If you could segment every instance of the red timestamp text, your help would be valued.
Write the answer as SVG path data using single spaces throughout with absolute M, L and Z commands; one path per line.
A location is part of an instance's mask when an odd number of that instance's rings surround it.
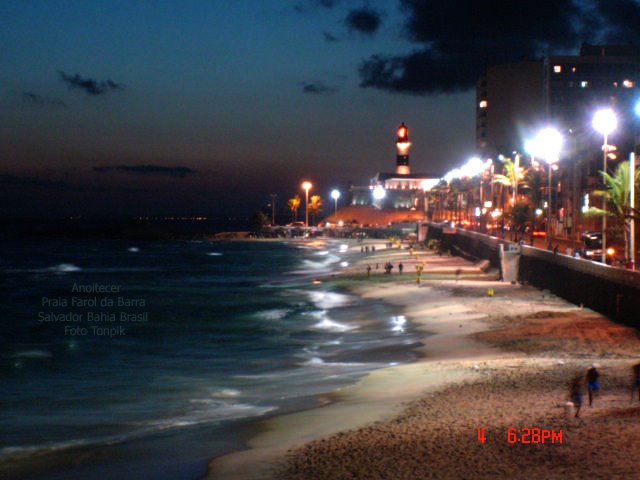
M 509 428 L 507 431 L 507 441 L 511 444 L 549 444 L 562 444 L 563 439 L 562 430 L 555 431 L 555 430 L 533 427 L 535 428 L 522 427 L 524 428 Z

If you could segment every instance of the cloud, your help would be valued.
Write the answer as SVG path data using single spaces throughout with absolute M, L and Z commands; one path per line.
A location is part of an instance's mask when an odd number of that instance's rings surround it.
M 41 106 L 45 106 L 66 107 L 66 105 L 63 101 L 59 99 L 42 96 L 34 93 L 25 91 L 22 95 L 24 101 L 32 104 Z
M 10 174 L 0 174 L 0 185 L 3 188 L 24 188 L 28 187 L 47 188 L 65 188 L 70 187 L 68 183 L 61 181 L 56 181 L 34 177 L 19 176 Z
M 322 81 L 317 81 L 313 82 L 301 82 L 303 93 L 322 95 L 332 94 L 337 92 L 338 88 L 325 85 Z
M 123 172 L 132 174 L 145 175 L 160 175 L 183 178 L 189 174 L 197 173 L 197 171 L 185 166 L 168 167 L 155 165 L 119 165 L 115 166 L 101 166 L 92 168 L 94 171 L 100 173 Z
M 315 9 L 321 7 L 327 9 L 331 9 L 338 5 L 341 0 L 301 0 L 294 6 L 294 10 L 300 13 L 305 13 L 306 11 Z
M 363 61 L 359 67 L 361 86 L 411 94 L 450 93 L 471 89 L 488 65 L 539 58 L 547 54 L 576 54 L 581 42 L 598 43 L 639 43 L 640 3 L 634 0 L 525 0 L 506 2 L 502 0 L 451 0 L 447 2 L 427 2 L 419 0 L 401 0 L 402 8 L 408 17 L 404 28 L 407 36 L 415 45 L 409 53 L 398 55 L 375 54 Z
M 328 32 L 323 32 L 323 36 L 325 41 L 328 42 L 337 42 L 338 40 L 338 38 Z
M 364 7 L 350 10 L 345 20 L 348 28 L 351 32 L 355 31 L 370 36 L 377 32 L 382 22 L 381 14 L 369 7 Z
M 89 78 L 84 78 L 78 74 L 72 76 L 62 71 L 59 71 L 60 78 L 67 84 L 70 89 L 77 89 L 85 91 L 88 94 L 94 96 L 103 95 L 113 91 L 124 90 L 125 86 L 121 83 L 117 83 L 109 79 L 101 81 Z

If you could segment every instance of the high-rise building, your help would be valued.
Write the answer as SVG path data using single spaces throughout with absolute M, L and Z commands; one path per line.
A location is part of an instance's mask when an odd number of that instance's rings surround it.
M 515 151 L 523 152 L 525 141 L 544 125 L 552 125 L 562 132 L 565 140 L 555 187 L 557 194 L 552 203 L 553 216 L 552 227 L 555 235 L 574 236 L 580 231 L 596 227 L 596 221 L 580 214 L 586 194 L 594 189 L 601 180 L 599 172 L 603 169 L 602 136 L 592 128 L 592 116 L 598 108 L 611 107 L 618 115 L 618 128 L 609 137 L 609 143 L 617 147 L 617 161 L 627 159 L 634 146 L 638 123 L 634 115 L 634 105 L 640 97 L 640 50 L 634 47 L 583 44 L 578 55 L 548 56 L 539 62 L 528 61 L 489 67 L 477 83 L 476 126 L 476 144 L 479 152 L 490 157 L 500 154 L 509 156 Z M 616 160 L 608 163 L 608 169 L 615 169 Z
M 495 157 L 500 154 L 509 155 L 513 150 L 522 150 L 522 141 L 534 127 L 544 120 L 544 90 L 543 86 L 544 74 L 543 61 L 524 61 L 521 62 L 492 66 L 479 79 L 476 86 L 476 144 L 478 152 L 484 157 Z

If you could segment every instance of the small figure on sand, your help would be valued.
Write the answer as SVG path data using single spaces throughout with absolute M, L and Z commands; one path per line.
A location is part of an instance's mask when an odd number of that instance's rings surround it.
M 384 269 L 386 274 L 391 274 L 393 267 L 392 263 L 388 262 L 385 265 Z
M 370 277 L 371 269 L 371 265 L 369 264 L 368 263 L 366 268 L 367 276 L 368 277 Z
M 398 266 L 399 274 L 402 274 L 403 272 L 403 264 L 400 262 Z
M 598 392 L 600 388 L 599 381 L 599 373 L 597 370 L 595 362 L 587 371 L 586 377 L 588 394 L 589 398 L 589 406 L 592 407 L 594 394 Z
M 582 375 L 578 375 L 571 381 L 570 386 L 570 400 L 574 405 L 576 409 L 575 418 L 579 418 L 579 413 L 582 405 L 583 393 L 583 379 Z
M 455 273 L 456 282 L 458 281 L 460 276 L 462 272 L 462 268 L 458 268 Z
M 636 390 L 638 391 L 638 399 L 640 402 L 640 363 L 633 365 L 632 370 L 633 368 L 633 377 L 632 392 L 631 391 L 632 398 L 631 398 L 633 401 L 633 397 Z

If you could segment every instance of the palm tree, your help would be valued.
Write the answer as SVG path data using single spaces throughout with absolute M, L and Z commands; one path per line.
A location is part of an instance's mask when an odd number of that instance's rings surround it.
M 322 212 L 322 198 L 318 195 L 310 196 L 310 200 L 308 208 L 312 216 L 312 223 L 315 224 L 316 222 L 316 215 Z
M 529 204 L 525 202 L 517 202 L 513 207 L 509 215 L 512 231 L 515 235 L 514 241 L 517 241 L 523 237 L 528 223 L 531 217 Z
M 523 168 L 515 164 L 510 158 L 506 158 L 503 162 L 502 170 L 502 174 L 494 173 L 493 178 L 494 182 L 510 188 L 513 192 L 511 202 L 512 207 L 514 206 L 517 200 L 516 198 L 519 181 L 523 176 Z M 520 183 L 524 187 L 526 183 Z
M 297 212 L 301 202 L 301 199 L 299 195 L 295 195 L 294 197 L 289 199 L 287 203 L 288 206 L 292 213 L 292 221 L 296 221 L 297 219 Z
M 531 215 L 531 227 L 532 233 L 531 240 L 531 244 L 533 244 L 533 233 L 536 229 L 537 225 L 536 224 L 537 219 L 536 214 L 536 210 L 542 206 L 543 201 L 544 191 L 547 186 L 546 177 L 544 170 L 535 168 L 531 168 L 526 171 L 522 184 L 523 188 L 527 191 L 531 207 L 530 211 Z
M 594 195 L 606 197 L 608 207 L 606 215 L 617 220 L 618 225 L 622 225 L 624 234 L 625 250 L 625 258 L 629 258 L 629 247 L 628 243 L 630 224 L 631 219 L 638 219 L 638 212 L 635 205 L 629 205 L 629 162 L 622 162 L 618 166 L 614 173 L 601 172 L 603 176 L 605 186 L 605 190 L 597 190 L 593 192 Z M 592 207 L 584 213 L 588 216 L 605 216 L 604 210 Z M 634 183 L 636 187 L 640 184 L 640 170 L 635 170 L 635 174 Z

